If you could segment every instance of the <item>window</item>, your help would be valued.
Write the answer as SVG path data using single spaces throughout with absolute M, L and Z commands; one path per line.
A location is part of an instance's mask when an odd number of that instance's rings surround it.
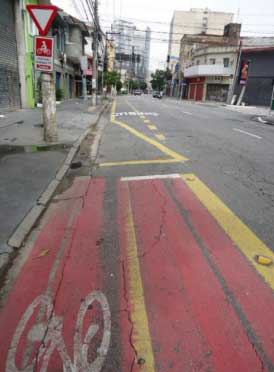
M 229 67 L 229 58 L 224 58 L 223 61 L 224 67 Z
M 215 65 L 216 63 L 216 59 L 214 58 L 210 58 L 209 60 L 209 64 Z
M 200 60 L 197 60 L 196 63 L 196 65 L 200 65 Z

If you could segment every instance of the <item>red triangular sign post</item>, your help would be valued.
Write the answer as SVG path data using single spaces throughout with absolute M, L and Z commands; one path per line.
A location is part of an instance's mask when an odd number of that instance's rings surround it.
M 39 35 L 46 36 L 48 32 L 52 22 L 57 13 L 58 7 L 57 7 L 53 5 L 39 5 L 27 4 L 26 7 L 32 19 L 37 27 L 39 31 Z

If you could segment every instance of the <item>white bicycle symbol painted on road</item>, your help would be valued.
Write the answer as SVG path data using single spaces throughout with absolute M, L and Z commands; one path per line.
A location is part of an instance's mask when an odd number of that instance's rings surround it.
M 41 372 L 46 372 L 49 364 L 52 353 L 57 350 L 63 363 L 63 372 L 99 372 L 102 368 L 104 362 L 110 345 L 111 329 L 111 316 L 108 302 L 104 294 L 99 291 L 93 291 L 82 302 L 77 316 L 76 329 L 74 336 L 74 348 L 73 363 L 69 356 L 62 334 L 63 326 L 63 322 L 62 318 L 55 315 L 52 301 L 50 297 L 46 295 L 40 295 L 30 304 L 21 319 L 14 334 L 9 350 L 6 366 L 6 372 L 33 372 L 39 364 Z M 18 368 L 15 361 L 17 349 L 25 328 L 35 312 L 40 307 L 44 307 L 48 322 L 42 321 L 37 323 L 28 331 L 27 338 L 30 343 L 40 342 L 41 345 L 37 353 L 37 357 L 27 363 L 29 365 Z M 92 324 L 89 326 L 85 336 L 82 336 L 84 319 L 87 311 L 95 300 L 98 302 L 102 311 L 103 325 L 104 329 L 102 339 L 100 346 L 97 350 L 97 357 L 90 363 L 88 359 L 88 351 L 91 341 L 98 332 L 100 328 L 98 324 Z

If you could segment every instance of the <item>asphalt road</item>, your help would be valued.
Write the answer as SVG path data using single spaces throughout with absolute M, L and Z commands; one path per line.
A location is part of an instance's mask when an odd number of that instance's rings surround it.
M 117 175 L 122 176 L 181 172 L 186 173 L 195 173 L 261 237 L 274 250 L 274 235 L 273 231 L 274 211 L 274 127 L 253 121 L 250 116 L 235 112 L 225 107 L 210 105 L 204 105 L 168 99 L 159 100 L 153 98 L 149 95 L 138 96 L 118 99 L 117 113 L 132 112 L 134 107 L 137 111 L 158 113 L 157 117 L 148 114 L 147 119 L 156 126 L 157 130 L 150 130 L 144 120 L 134 116 L 117 116 L 118 120 L 124 121 L 148 136 L 157 139 L 155 135 L 159 133 L 165 135 L 165 140 L 159 141 L 171 149 L 187 157 L 189 161 L 183 163 L 128 166 L 124 167 L 106 167 L 96 172 L 97 175 Z M 99 162 L 119 160 L 148 159 L 162 156 L 159 151 L 119 127 L 108 126 L 105 131 L 99 156 Z
M 247 116 L 221 107 L 169 100 L 157 100 L 149 96 L 133 97 L 120 97 L 114 102 L 111 110 L 102 117 L 96 133 L 90 133 L 82 145 L 76 160 L 82 162 L 82 167 L 70 170 L 41 221 L 36 226 L 10 271 L 0 299 L 0 371 L 28 371 L 157 372 L 243 372 L 274 371 L 274 297 L 273 184 L 274 128 L 254 122 Z M 94 145 L 99 139 L 99 151 L 94 154 Z

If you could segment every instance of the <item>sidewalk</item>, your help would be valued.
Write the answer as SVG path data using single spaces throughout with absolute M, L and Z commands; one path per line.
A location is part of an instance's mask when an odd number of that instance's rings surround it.
M 4 117 L 0 117 L 0 145 L 15 145 L 19 146 L 40 145 L 46 145 L 43 139 L 42 116 L 42 109 L 36 108 L 31 110 L 20 110 L 4 114 Z M 96 112 L 92 112 L 93 108 L 90 105 L 90 100 L 86 103 L 79 99 L 63 101 L 57 108 L 58 139 L 59 143 L 72 144 L 90 124 L 96 115 Z
M 13 251 L 20 243 L 8 244 L 9 239 L 26 215 L 32 213 L 31 218 L 43 209 L 46 205 L 39 205 L 38 199 L 50 183 L 51 192 L 54 191 L 63 176 L 79 147 L 81 139 L 91 125 L 96 123 L 104 105 L 99 105 L 96 109 L 90 108 L 90 102 L 86 103 L 80 100 L 71 100 L 61 104 L 57 109 L 57 121 L 59 142 L 48 147 L 43 140 L 42 115 L 41 109 L 27 110 L 21 110 L 5 114 L 4 118 L 0 116 L 0 206 L 0 272 L 1 270 L 1 261 Z
M 257 116 L 268 116 L 269 114 L 269 107 L 255 106 L 245 106 L 227 105 L 228 104 L 224 105 L 226 109 L 228 109 L 239 112 L 245 114 Z

